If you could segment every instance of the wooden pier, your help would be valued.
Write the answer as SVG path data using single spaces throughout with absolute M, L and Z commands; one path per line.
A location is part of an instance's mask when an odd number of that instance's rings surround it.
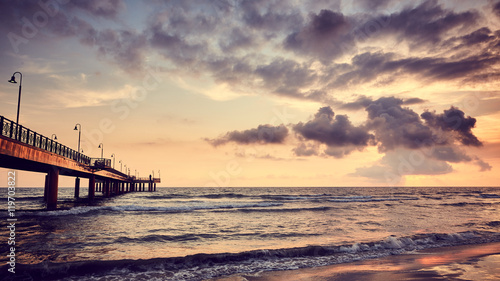
M 91 202 L 95 197 L 95 192 L 102 192 L 103 196 L 108 197 L 136 191 L 156 191 L 156 184 L 161 182 L 160 178 L 136 178 L 111 168 L 111 159 L 101 158 L 91 158 L 40 134 L 22 126 L 0 115 L 0 122 L 2 129 L 0 136 L 0 167 L 4 168 L 36 172 L 45 173 L 44 197 L 47 204 L 47 209 L 53 210 L 57 208 L 58 188 L 59 175 L 71 176 L 75 177 L 75 197 L 79 198 L 80 188 L 80 178 L 89 178 L 88 198 Z

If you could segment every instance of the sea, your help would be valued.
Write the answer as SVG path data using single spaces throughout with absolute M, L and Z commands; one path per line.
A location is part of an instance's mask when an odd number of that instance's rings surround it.
M 7 188 L 0 188 L 5 208 L 0 214 L 1 280 L 204 280 L 241 273 L 253 273 L 314 267 L 358 261 L 391 255 L 408 254 L 424 249 L 461 245 L 500 242 L 500 187 L 262 187 L 228 188 L 184 187 L 180 188 L 158 188 L 156 192 L 135 192 L 104 199 L 99 192 L 95 201 L 88 203 L 83 188 L 80 199 L 73 199 L 74 188 L 59 188 L 58 210 L 46 211 L 43 199 L 43 188 L 16 188 L 15 201 L 15 230 L 11 231 L 7 206 Z M 13 231 L 15 242 L 15 273 L 9 272 L 11 247 L 7 242 Z

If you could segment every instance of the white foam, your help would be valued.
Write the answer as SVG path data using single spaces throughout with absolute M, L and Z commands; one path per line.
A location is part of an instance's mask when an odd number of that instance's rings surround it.
M 282 206 L 284 203 L 260 202 L 258 203 L 243 203 L 221 204 L 204 204 L 188 206 L 176 207 L 145 206 L 135 205 L 105 206 L 93 206 L 75 207 L 68 210 L 60 210 L 36 212 L 34 215 L 41 216 L 57 216 L 78 215 L 96 211 L 115 211 L 122 212 L 126 211 L 131 212 L 143 212 L 147 211 L 154 212 L 165 212 L 169 213 L 186 212 L 201 210 L 226 209 L 239 208 L 256 208 Z

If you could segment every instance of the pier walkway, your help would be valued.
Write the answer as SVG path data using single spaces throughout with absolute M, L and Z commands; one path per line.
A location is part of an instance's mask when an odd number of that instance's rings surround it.
M 51 139 L 14 122 L 0 115 L 1 132 L 0 137 L 0 167 L 5 168 L 35 172 L 46 173 L 44 197 L 47 203 L 47 209 L 57 209 L 58 181 L 59 175 L 75 177 L 75 197 L 79 198 L 80 184 L 80 178 L 89 178 L 88 195 L 90 201 L 94 199 L 96 191 L 102 192 L 103 196 L 108 197 L 134 191 L 156 191 L 156 184 L 161 182 L 160 178 L 136 178 L 111 168 L 111 159 L 101 158 L 91 158 Z

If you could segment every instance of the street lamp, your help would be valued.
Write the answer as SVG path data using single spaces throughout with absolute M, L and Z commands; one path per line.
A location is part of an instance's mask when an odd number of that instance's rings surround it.
M 51 138 L 54 140 L 57 140 L 57 138 L 56 134 L 52 134 Z
M 98 147 L 99 148 L 101 148 L 101 160 L 103 157 L 103 143 L 100 143 Z
M 113 170 L 115 167 L 115 156 L 114 152 L 111 156 L 113 159 Z
M 123 165 L 121 159 L 119 162 L 121 166 L 120 167 L 120 172 L 122 172 L 122 169 Z
M 10 80 L 8 80 L 8 82 L 13 83 L 17 83 L 15 79 L 15 74 L 19 74 L 20 76 L 19 90 L 18 101 L 17 111 L 16 128 L 16 140 L 18 139 L 19 125 L 19 121 L 20 103 L 21 98 L 22 80 L 22 73 L 20 72 L 14 72 Z
M 78 130 L 79 131 L 78 146 L 78 150 L 77 150 L 80 154 L 80 148 L 81 132 L 81 126 L 78 122 L 75 126 L 74 130 Z

